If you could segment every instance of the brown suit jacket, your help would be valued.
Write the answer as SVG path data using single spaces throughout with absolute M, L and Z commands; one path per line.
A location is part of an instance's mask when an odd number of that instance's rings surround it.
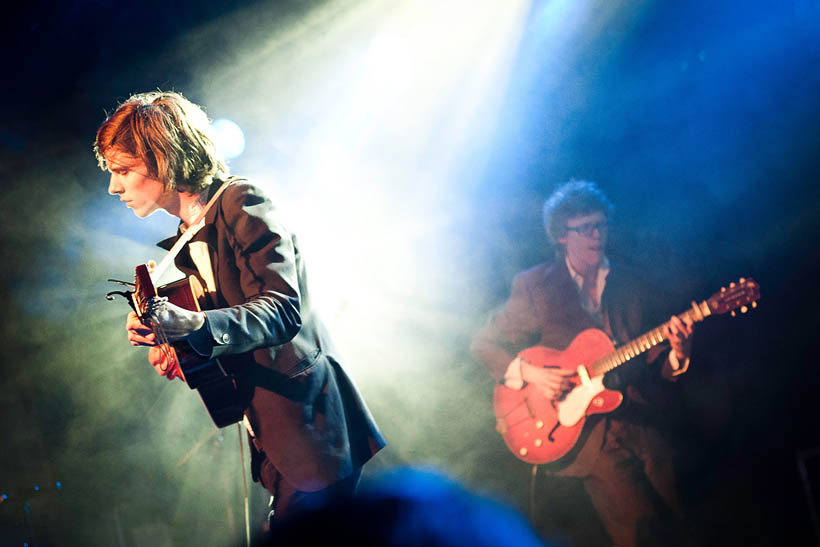
M 210 303 L 205 326 L 187 339 L 200 355 L 211 358 L 219 357 L 222 363 L 235 371 L 240 387 L 247 395 L 248 407 L 246 411 L 256 437 L 255 443 L 287 481 L 302 491 L 315 491 L 346 477 L 386 444 L 363 400 L 342 367 L 340 358 L 327 331 L 312 307 L 304 266 L 296 237 L 283 226 L 272 202 L 260 189 L 246 182 L 232 182 L 208 212 L 205 225 L 192 240 L 207 243 L 217 290 L 209 295 Z M 200 275 L 187 250 L 183 250 L 176 258 L 176 265 L 185 275 Z M 179 238 L 179 234 L 158 244 L 167 249 Z M 209 198 L 223 182 L 216 180 L 209 190 Z

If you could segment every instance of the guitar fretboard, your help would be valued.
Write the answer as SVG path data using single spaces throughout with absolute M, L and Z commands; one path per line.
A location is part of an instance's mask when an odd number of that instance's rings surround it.
M 670 322 L 666 322 L 619 347 L 614 351 L 594 362 L 589 368 L 589 374 L 594 377 L 610 371 L 618 367 L 637 356 L 666 341 L 665 328 Z M 692 308 L 678 315 L 682 319 L 689 318 L 694 322 L 698 322 L 710 315 L 711 311 L 706 301 L 699 303 L 693 302 Z

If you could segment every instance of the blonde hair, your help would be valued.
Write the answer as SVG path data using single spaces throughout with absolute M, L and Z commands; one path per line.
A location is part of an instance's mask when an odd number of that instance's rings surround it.
M 94 151 L 101 169 L 107 170 L 105 155 L 112 151 L 122 152 L 138 158 L 144 162 L 150 175 L 165 184 L 166 188 L 197 193 L 207 188 L 215 177 L 227 176 L 228 172 L 227 166 L 218 155 L 215 144 L 210 134 L 209 120 L 203 109 L 176 92 L 155 91 L 133 95 L 117 107 L 99 127 L 94 144 Z

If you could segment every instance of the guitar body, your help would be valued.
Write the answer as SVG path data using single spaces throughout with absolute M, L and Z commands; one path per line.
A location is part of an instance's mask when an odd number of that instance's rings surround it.
M 572 377 L 575 387 L 560 401 L 549 400 L 534 384 L 527 384 L 518 390 L 501 385 L 496 386 L 494 393 L 494 408 L 497 421 L 497 429 L 502 435 L 509 449 L 520 459 L 528 463 L 539 464 L 553 462 L 568 453 L 579 438 L 587 415 L 611 412 L 621 404 L 623 396 L 620 392 L 603 388 L 603 375 L 599 375 L 586 382 L 581 382 L 578 376 Z M 612 352 L 614 347 L 606 334 L 598 329 L 589 329 L 580 333 L 565 350 L 561 351 L 541 346 L 525 349 L 517 356 L 534 366 L 553 367 L 576 371 L 581 364 L 587 367 L 602 357 Z
M 170 343 L 169 351 L 176 359 L 185 381 L 189 388 L 196 390 L 211 418 L 218 427 L 223 427 L 242 420 L 245 405 L 241 397 L 233 374 L 224 368 L 218 359 L 207 359 L 197 354 L 184 340 Z M 141 293 L 141 298 L 135 298 L 135 305 L 141 309 L 140 303 L 155 295 L 166 297 L 173 304 L 192 311 L 201 311 L 200 302 L 204 297 L 204 291 L 198 279 L 194 276 L 157 288 L 155 292 L 147 268 L 143 265 L 136 268 L 137 289 L 135 293 Z

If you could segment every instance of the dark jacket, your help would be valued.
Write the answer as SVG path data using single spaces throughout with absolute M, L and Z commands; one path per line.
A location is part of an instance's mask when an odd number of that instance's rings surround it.
M 304 266 L 296 238 L 282 224 L 273 204 L 260 189 L 246 182 L 232 182 L 208 212 L 205 225 L 192 240 L 207 243 L 216 287 L 215 292 L 207 294 L 206 325 L 187 339 L 197 352 L 207 357 L 216 357 L 236 374 L 240 388 L 247 393 L 247 414 L 256 437 L 255 444 L 289 483 L 304 491 L 315 491 L 346 477 L 384 446 L 385 442 L 362 399 L 341 365 L 341 360 L 324 326 L 312 308 Z M 183 249 L 175 260 L 177 268 L 186 274 L 201 277 L 187 250 Z M 158 244 L 167 249 L 179 238 L 179 234 Z M 217 180 L 209 190 L 209 198 L 223 182 Z

